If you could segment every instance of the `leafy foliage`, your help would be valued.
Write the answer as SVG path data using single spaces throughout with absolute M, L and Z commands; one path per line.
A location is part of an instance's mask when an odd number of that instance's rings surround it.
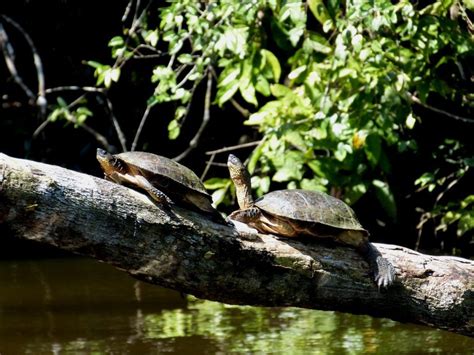
M 466 111 L 472 104 L 472 94 L 466 87 L 458 84 L 464 80 L 463 66 L 472 55 L 473 45 L 468 12 L 472 3 L 449 0 L 438 0 L 426 6 L 405 1 L 377 0 L 373 1 L 269 0 L 203 2 L 177 0 L 160 9 L 160 22 L 156 28 L 149 25 L 145 15 L 126 32 L 127 38 L 115 37 L 109 43 L 117 63 L 112 67 L 88 62 L 96 68 L 97 84 L 108 87 L 119 78 L 121 65 L 144 49 L 165 56 L 169 62 L 156 65 L 149 79 L 156 85 L 148 105 L 175 101 L 178 106 L 174 118 L 168 126 L 170 140 L 178 137 L 181 125 L 197 87 L 210 70 L 218 84 L 213 104 L 223 107 L 233 100 L 239 101 L 255 110 L 244 123 L 261 131 L 263 140 L 250 157 L 249 169 L 255 173 L 252 182 L 259 195 L 277 187 L 315 189 L 332 193 L 352 204 L 368 193 L 374 194 L 385 211 L 387 220 L 397 221 L 397 198 L 390 183 L 393 168 L 390 154 L 416 154 L 420 142 L 414 141 L 412 132 L 424 121 L 414 108 L 414 102 L 431 109 L 429 103 L 437 99 L 455 104 Z M 430 215 L 438 221 L 438 230 L 456 222 L 459 235 L 473 229 L 472 195 L 460 196 L 458 201 L 434 206 Z M 216 204 L 224 201 L 231 185 L 228 179 L 213 178 L 205 185 L 213 190 Z M 434 172 L 426 172 L 415 182 L 423 189 L 433 190 L 444 186 Z M 458 173 L 465 173 L 468 167 L 459 167 Z M 443 75 L 450 70 L 451 77 Z

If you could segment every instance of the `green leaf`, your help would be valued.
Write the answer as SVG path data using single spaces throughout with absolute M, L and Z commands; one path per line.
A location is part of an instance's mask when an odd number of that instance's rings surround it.
M 111 68 L 107 70 L 105 70 L 102 74 L 104 79 L 103 79 L 105 87 L 108 88 L 110 87 L 112 82 L 117 82 L 120 76 L 120 68 Z
M 279 62 L 276 56 L 270 51 L 265 49 L 261 49 L 260 51 L 261 55 L 265 58 L 266 62 L 265 63 L 271 68 L 273 75 L 273 79 L 277 82 L 279 81 L 281 73 L 281 67 Z
M 263 147 L 264 147 L 264 143 L 260 143 L 253 151 L 250 157 L 249 162 L 247 166 L 248 171 L 252 174 L 254 173 L 256 165 L 258 161 L 262 155 Z
M 233 83 L 241 73 L 241 68 L 240 66 L 236 66 L 234 67 L 230 67 L 223 71 L 219 77 L 218 84 L 219 87 L 224 87 L 229 85 Z
M 252 176 L 251 181 L 252 188 L 256 190 L 257 191 L 257 195 L 260 196 L 268 192 L 270 187 L 270 178 L 267 176 L 262 177 L 258 176 Z
M 226 102 L 232 98 L 239 88 L 239 82 L 237 81 L 233 81 L 230 86 L 223 87 L 219 89 L 216 95 L 216 99 L 219 106 L 221 106 Z
M 231 182 L 229 178 L 219 178 L 215 177 L 207 180 L 204 183 L 205 188 L 209 190 L 214 190 L 222 188 L 227 188 L 230 186 Z
M 156 30 L 150 31 L 148 32 L 144 39 L 148 43 L 152 46 L 154 47 L 157 45 L 159 38 L 158 29 L 154 29 Z
M 376 166 L 378 163 L 380 158 L 381 152 L 381 140 L 379 136 L 373 134 L 369 134 L 366 138 L 364 148 L 365 153 L 368 160 L 372 166 Z
M 385 211 L 387 215 L 391 220 L 394 224 L 397 220 L 397 208 L 393 194 L 388 184 L 385 182 L 378 180 L 373 180 L 372 185 L 374 188 L 376 196 Z
M 121 47 L 125 45 L 124 39 L 120 36 L 115 36 L 109 41 L 108 46 L 111 47 Z
M 187 111 L 187 108 L 184 106 L 179 106 L 175 111 L 175 120 L 179 120 L 186 115 Z
M 295 151 L 291 151 L 286 153 L 284 157 L 278 157 L 283 159 L 283 166 L 280 167 L 273 176 L 271 180 L 278 182 L 282 182 L 294 180 L 301 180 L 303 177 L 303 163 L 302 154 Z
M 303 48 L 308 51 L 310 49 L 316 52 L 327 54 L 331 53 L 332 49 L 330 45 L 324 37 L 317 33 L 311 32 L 309 38 L 306 38 L 304 43 L 303 44 Z
M 173 140 L 177 138 L 179 136 L 180 132 L 180 127 L 178 121 L 175 119 L 173 119 L 168 125 L 168 133 L 169 139 Z
M 301 181 L 300 186 L 302 189 L 309 190 L 326 192 L 328 188 L 326 188 L 323 180 L 319 178 L 315 178 L 311 179 L 303 178 Z
M 288 75 L 288 79 L 293 80 L 299 77 L 301 73 L 305 72 L 307 68 L 306 64 L 291 71 Z
M 292 90 L 287 87 L 287 86 L 279 84 L 274 84 L 270 86 L 270 88 L 272 95 L 278 98 L 284 96 L 293 94 Z
M 249 83 L 246 87 L 242 88 L 240 85 L 239 90 L 240 92 L 245 101 L 255 106 L 259 105 L 258 104 L 255 93 L 255 88 L 252 83 Z
M 260 76 L 257 77 L 257 81 L 255 87 L 256 91 L 260 93 L 265 96 L 271 96 L 270 85 L 266 78 L 260 75 Z
M 363 196 L 364 196 L 367 191 L 367 187 L 365 183 L 366 182 L 361 182 L 361 183 L 351 186 L 346 190 L 344 194 L 344 198 L 347 203 L 351 205 L 355 203 Z
M 194 60 L 192 55 L 187 53 L 182 53 L 184 54 L 180 54 L 177 58 L 178 61 L 183 64 L 189 64 L 193 62 L 193 60 Z
M 433 173 L 430 173 L 429 172 L 422 174 L 419 178 L 415 180 L 414 184 L 416 185 L 420 185 L 422 187 L 426 186 L 427 184 L 432 183 L 435 181 L 435 177 Z
M 239 79 L 239 89 L 241 94 L 245 101 L 254 105 L 257 106 L 258 104 L 255 94 L 255 88 L 252 82 L 252 60 L 249 59 L 244 61 L 242 65 L 243 69 L 241 75 Z
M 352 153 L 352 148 L 350 145 L 340 142 L 339 141 L 337 148 L 337 149 L 334 154 L 334 156 L 337 160 L 342 161 L 345 159 L 348 153 Z
M 307 3 L 309 7 L 310 10 L 316 19 L 329 30 L 333 29 L 333 25 L 328 11 L 325 5 L 323 0 L 308 0 Z M 330 25 L 327 23 L 331 23 Z
M 97 69 L 102 68 L 103 68 L 106 66 L 98 62 L 94 61 L 86 61 L 86 64 L 92 67 Z
M 212 197 L 213 205 L 216 206 L 223 202 L 226 196 L 228 188 L 223 188 L 215 190 L 212 194 Z
M 414 126 L 416 122 L 416 118 L 414 117 L 412 113 L 410 113 L 407 117 L 405 123 L 408 129 L 413 129 Z

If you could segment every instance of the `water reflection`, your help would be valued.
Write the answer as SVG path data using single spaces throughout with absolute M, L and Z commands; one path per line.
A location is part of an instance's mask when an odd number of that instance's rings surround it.
M 56 259 L 36 261 L 5 261 L 0 264 L 0 354 L 47 353 L 136 353 L 223 354 L 240 352 L 275 353 L 348 354 L 371 353 L 428 353 L 471 354 L 474 347 L 474 339 L 432 329 L 368 317 L 293 308 L 276 308 L 239 307 L 185 297 L 175 292 L 139 282 L 107 265 L 84 259 Z

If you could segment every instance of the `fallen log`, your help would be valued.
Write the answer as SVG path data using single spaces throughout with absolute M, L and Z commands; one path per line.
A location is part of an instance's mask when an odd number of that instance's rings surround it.
M 345 247 L 319 243 L 309 239 L 291 240 L 268 235 L 241 234 L 233 226 L 217 224 L 194 212 L 179 208 L 163 209 L 153 203 L 146 195 L 99 178 L 51 165 L 13 158 L 0 153 L 0 225 L 4 231 L 16 237 L 48 244 L 109 263 L 141 280 L 204 298 L 228 303 L 267 306 L 291 306 L 362 314 L 427 325 L 474 337 L 474 262 L 463 258 L 424 255 L 400 246 L 381 244 L 375 244 L 380 253 L 392 262 L 397 271 L 397 280 L 390 288 L 379 290 L 371 279 L 368 265 L 356 251 Z

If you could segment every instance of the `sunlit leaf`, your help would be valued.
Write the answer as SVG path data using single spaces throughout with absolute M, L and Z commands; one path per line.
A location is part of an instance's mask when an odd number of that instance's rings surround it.
M 177 138 L 179 136 L 180 132 L 180 127 L 178 121 L 175 119 L 171 121 L 170 122 L 168 125 L 168 135 L 169 139 L 173 140 Z
M 217 93 L 216 97 L 218 105 L 221 106 L 226 102 L 232 98 L 239 88 L 239 83 L 238 81 L 234 81 L 231 85 L 224 87 L 220 88 Z
M 123 38 L 120 36 L 115 36 L 109 41 L 108 46 L 111 47 L 119 47 L 124 46 L 125 43 Z
M 150 31 L 148 32 L 145 38 L 145 41 L 154 47 L 157 45 L 159 38 L 158 30 L 156 29 L 152 31 Z
M 177 59 L 178 61 L 183 64 L 189 64 L 193 62 L 193 58 L 191 54 L 185 53 L 181 54 L 177 57 Z
M 416 122 L 416 118 L 414 117 L 412 113 L 410 113 L 407 117 L 405 123 L 405 124 L 409 129 L 413 129 L 414 126 Z
M 326 29 L 328 30 L 332 29 L 333 25 L 332 24 L 331 18 L 323 0 L 308 0 L 307 2 L 310 10 L 314 17 L 319 21 L 321 25 L 325 25 Z
M 278 82 L 280 78 L 281 72 L 281 67 L 279 61 L 275 55 L 270 51 L 265 49 L 261 49 L 260 51 L 262 55 L 265 59 L 265 63 L 267 63 L 270 67 L 272 71 L 275 82 Z
M 219 205 L 224 200 L 228 189 L 226 188 L 221 188 L 216 190 L 212 193 L 212 197 L 213 205 L 215 206 Z
M 219 178 L 215 177 L 207 180 L 204 183 L 205 188 L 209 190 L 215 190 L 221 188 L 226 188 L 231 184 L 230 179 L 226 178 Z

